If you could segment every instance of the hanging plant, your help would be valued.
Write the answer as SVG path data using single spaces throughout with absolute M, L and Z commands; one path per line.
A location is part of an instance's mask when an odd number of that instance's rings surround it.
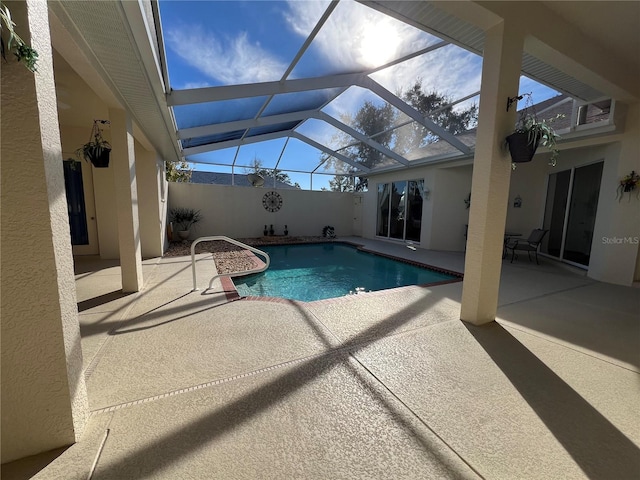
M 94 124 L 92 130 L 89 142 L 85 144 L 80 148 L 76 150 L 76 154 L 79 158 L 83 158 L 87 161 L 91 162 L 96 168 L 106 168 L 109 164 L 111 148 L 110 144 L 105 140 L 103 138 L 98 124 L 110 124 L 109 120 L 94 120 Z
M 532 160 L 539 145 L 546 146 L 551 152 L 551 157 L 548 165 L 554 166 L 556 165 L 559 152 L 556 146 L 556 141 L 560 138 L 555 132 L 550 123 L 564 116 L 560 114 L 553 118 L 548 120 L 538 120 L 532 101 L 530 93 L 516 98 L 520 99 L 525 95 L 527 95 L 527 100 L 524 108 L 520 112 L 518 123 L 514 132 L 505 139 L 508 146 L 512 159 L 512 168 L 515 169 L 515 164 L 528 162 Z
M 10 11 L 4 3 L 0 3 L 0 16 L 2 20 L 0 23 L 0 53 L 3 59 L 7 62 L 6 51 L 13 52 L 18 61 L 23 63 L 27 69 L 33 72 L 37 72 L 36 64 L 38 59 L 38 55 L 37 51 L 26 44 L 13 29 L 16 25 L 12 20 Z M 5 29 L 8 33 L 9 37 L 6 44 L 1 36 Z
M 634 190 L 638 189 L 636 193 L 636 197 L 640 197 L 640 190 L 638 187 L 640 183 L 640 175 L 634 171 L 630 171 L 632 172 L 620 180 L 617 190 L 617 197 L 620 202 L 625 193 L 629 193 L 629 202 L 630 200 L 631 194 Z

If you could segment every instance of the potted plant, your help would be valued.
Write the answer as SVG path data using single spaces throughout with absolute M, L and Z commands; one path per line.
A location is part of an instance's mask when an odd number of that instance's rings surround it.
M 96 168 L 104 168 L 108 167 L 110 158 L 111 146 L 102 136 L 98 123 L 103 124 L 109 124 L 109 120 L 94 120 L 94 124 L 92 130 L 89 142 L 85 144 L 75 152 L 77 156 L 91 162 Z
M 556 145 L 556 141 L 560 138 L 555 132 L 550 123 L 557 119 L 562 117 L 562 115 L 558 115 L 550 120 L 538 119 L 531 103 L 531 94 L 526 94 L 528 98 L 526 106 L 520 113 L 520 117 L 518 123 L 514 132 L 506 138 L 506 141 L 514 164 L 528 162 L 532 160 L 539 145 L 546 146 L 551 152 L 550 165 L 555 166 L 559 152 Z
M 633 170 L 626 176 L 620 180 L 617 190 L 617 197 L 620 202 L 625 193 L 629 193 L 629 201 L 632 192 L 640 185 L 640 175 Z M 640 195 L 640 192 L 637 192 L 636 196 Z
M 328 226 L 323 227 L 322 234 L 323 237 L 328 238 L 335 238 L 336 236 L 334 227 L 332 226 L 326 225 Z
M 181 208 L 179 207 L 171 209 L 170 214 L 170 219 L 177 227 L 177 233 L 181 240 L 186 240 L 189 236 L 191 227 L 202 221 L 202 216 L 199 210 L 195 210 L 191 208 Z

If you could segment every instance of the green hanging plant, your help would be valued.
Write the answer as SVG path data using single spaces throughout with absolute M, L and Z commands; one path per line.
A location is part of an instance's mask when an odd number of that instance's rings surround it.
M 537 117 L 530 93 L 515 98 L 520 99 L 524 96 L 528 97 L 524 108 L 520 113 L 518 123 L 514 132 L 505 139 L 508 146 L 512 159 L 512 167 L 515 171 L 516 164 L 528 162 L 532 160 L 537 148 L 540 144 L 547 147 L 551 153 L 549 165 L 556 166 L 559 153 L 556 142 L 560 138 L 555 132 L 553 128 L 550 124 L 556 120 L 565 116 L 560 113 L 553 118 L 546 120 Z
M 81 159 L 83 158 L 87 161 L 92 163 L 97 168 L 108 168 L 110 157 L 110 153 L 112 149 L 110 144 L 103 138 L 98 124 L 110 124 L 110 121 L 106 120 L 94 120 L 94 122 L 91 133 L 90 140 L 75 152 L 77 157 Z
M 10 10 L 4 3 L 0 3 L 0 16 L 2 20 L 0 23 L 0 53 L 3 59 L 7 62 L 6 53 L 12 51 L 18 61 L 23 63 L 27 69 L 33 72 L 37 71 L 38 52 L 23 41 L 15 31 L 16 24 L 12 21 Z M 3 35 L 5 28 L 9 35 L 6 45 L 1 35 Z

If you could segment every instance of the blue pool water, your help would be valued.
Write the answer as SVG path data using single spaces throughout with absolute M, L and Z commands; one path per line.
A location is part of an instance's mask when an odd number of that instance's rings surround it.
M 233 279 L 240 296 L 267 296 L 306 301 L 312 301 L 343 296 L 359 287 L 367 291 L 374 291 L 410 285 L 433 283 L 457 278 L 456 277 L 361 251 L 351 246 L 335 243 L 290 245 L 259 247 L 270 255 L 271 265 L 265 272 Z

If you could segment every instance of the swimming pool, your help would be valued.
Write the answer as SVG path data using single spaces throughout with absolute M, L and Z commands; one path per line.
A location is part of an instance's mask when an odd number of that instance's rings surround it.
M 428 284 L 458 279 L 458 277 L 361 251 L 351 245 L 336 243 L 269 246 L 259 247 L 270 255 L 271 263 L 267 271 L 261 273 L 232 279 L 240 296 L 266 296 L 305 301 L 312 301 L 343 296 L 360 289 L 367 291 L 376 291 L 403 286 Z

